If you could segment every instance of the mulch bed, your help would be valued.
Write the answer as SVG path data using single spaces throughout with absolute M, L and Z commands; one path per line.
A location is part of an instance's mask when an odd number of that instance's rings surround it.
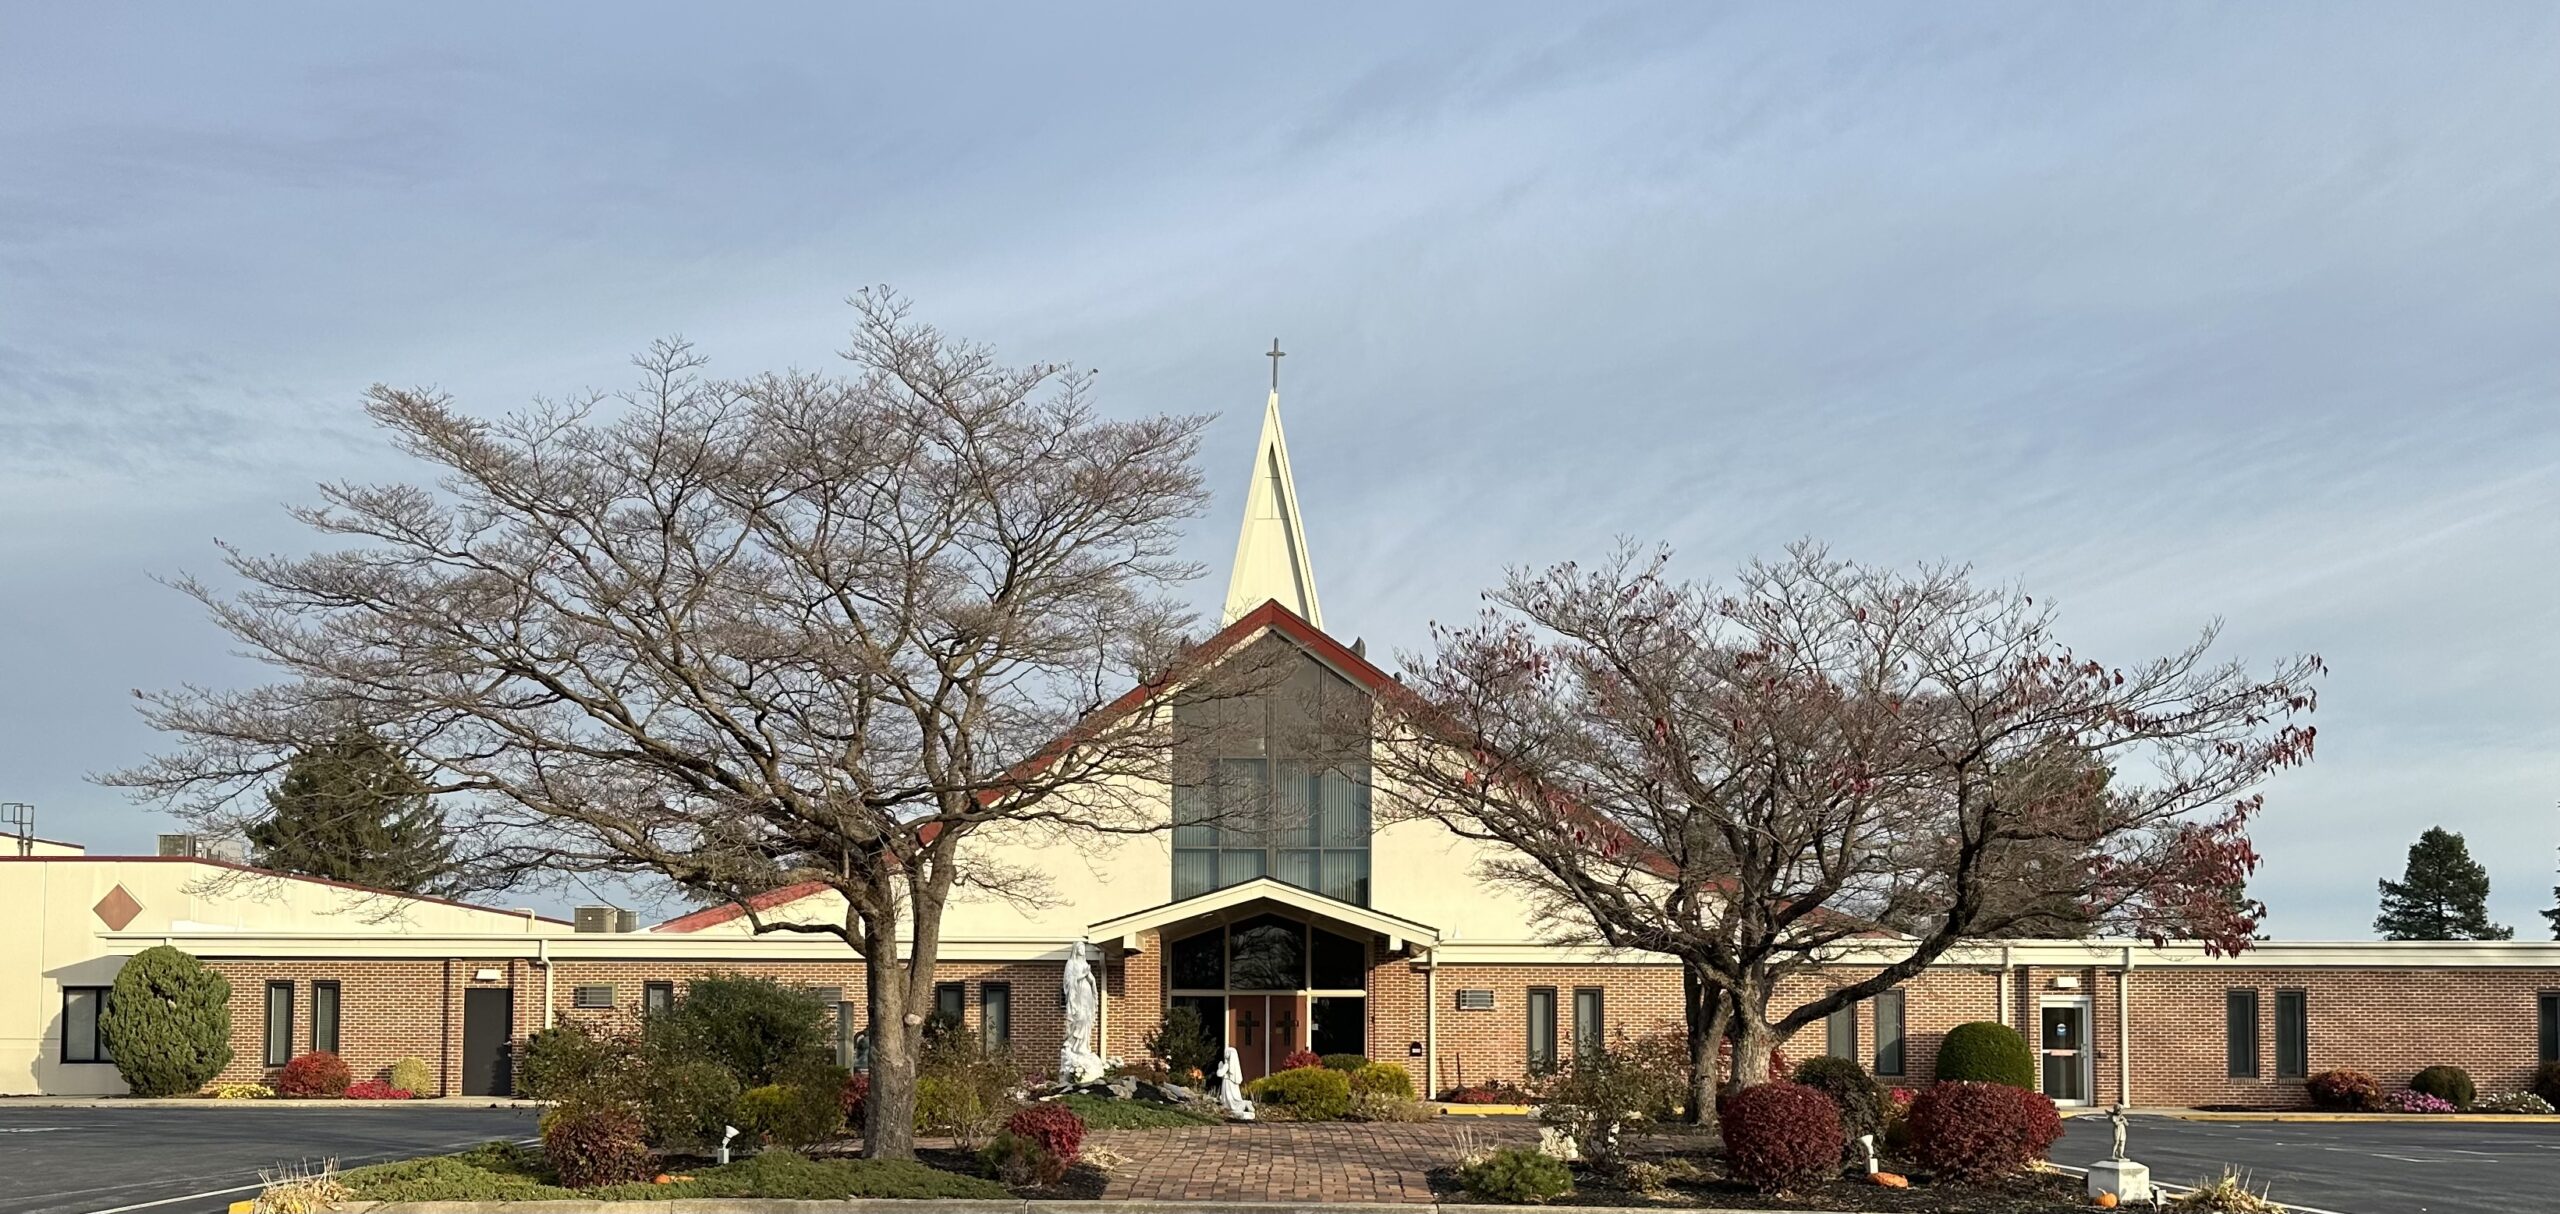
M 1042 1200 L 1098 1200 L 1103 1197 L 1108 1183 L 1107 1175 L 1091 1164 L 1079 1163 L 1070 1168 L 1059 1184 L 1047 1187 L 1029 1186 L 1007 1186 L 1017 1197 Z M 916 1161 L 938 1170 L 979 1177 L 985 1174 L 974 1153 L 947 1148 L 919 1148 L 916 1152 Z
M 1620 1188 L 1608 1177 L 1580 1163 L 1574 1164 L 1575 1191 L 1548 1204 L 1563 1206 L 1634 1206 L 1673 1209 L 1700 1207 L 1946 1214 L 2057 1214 L 2088 1209 L 2083 1179 L 2064 1173 L 2033 1173 L 1988 1185 L 1934 1184 L 1926 1176 L 1912 1175 L 1910 1188 L 1894 1189 L 1846 1176 L 1773 1194 L 1725 1177 L 1716 1151 L 1677 1133 L 1657 1134 L 1629 1153 L 1632 1158 L 1657 1162 L 1684 1161 L 1694 1169 L 1695 1179 L 1675 1179 L 1658 1192 L 1640 1193 Z M 1451 1202 L 1474 1201 L 1456 1182 L 1454 1167 L 1439 1167 L 1428 1173 L 1435 1195 Z M 1887 1170 L 1901 1170 L 1888 1161 Z

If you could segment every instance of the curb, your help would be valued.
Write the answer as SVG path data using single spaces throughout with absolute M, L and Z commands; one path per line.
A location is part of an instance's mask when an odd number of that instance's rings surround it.
M 1498 1104 L 1457 1104 L 1433 1101 L 1443 1116 L 1528 1116 L 1536 1114 L 1537 1106 Z
M 2560 1114 L 2507 1114 L 2485 1113 L 2424 1114 L 2410 1113 L 2330 1113 L 2306 1111 L 2226 1112 L 2164 1110 L 2146 1114 L 2172 1119 L 2199 1122 L 2333 1124 L 2560 1124 Z
M 0 1109 L 183 1109 L 206 1110 L 287 1109 L 340 1111 L 413 1108 L 418 1109 L 547 1108 L 547 1102 L 520 1099 L 485 1097 L 443 1098 L 420 1098 L 405 1100 L 291 1099 L 278 1098 L 226 1100 L 202 1097 L 144 1098 L 115 1096 L 95 1097 L 16 1096 L 0 1098 Z
M 1522 1206 L 1432 1202 L 1401 1203 L 1081 1200 L 856 1199 L 828 1200 L 687 1198 L 662 1201 L 625 1201 L 564 1200 L 517 1202 L 350 1202 L 323 1207 L 330 1214 L 642 1214 L 653 1209 L 675 1214 L 1156 1214 L 1175 1209 L 1187 1214 L 1521 1214 Z M 1840 1212 L 1679 1206 L 1675 1214 L 1844 1214 Z M 1665 1214 L 1666 1207 L 1564 1206 L 1572 1214 Z

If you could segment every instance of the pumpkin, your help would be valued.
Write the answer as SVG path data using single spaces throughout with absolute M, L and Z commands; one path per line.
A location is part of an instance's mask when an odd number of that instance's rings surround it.
M 2116 1193 L 2109 1191 L 2102 1191 L 2095 1199 L 2094 1204 L 2100 1208 L 2110 1209 L 2115 1208 L 2119 1205 L 2119 1197 Z
M 1880 1186 L 1892 1188 L 1908 1188 L 1910 1184 L 1909 1180 L 1902 1175 L 1886 1172 L 1879 1172 L 1871 1175 L 1872 1182 Z
M 653 1179 L 653 1183 L 659 1185 L 666 1185 L 674 1183 L 674 1179 L 670 1174 L 664 1173 L 658 1173 Z

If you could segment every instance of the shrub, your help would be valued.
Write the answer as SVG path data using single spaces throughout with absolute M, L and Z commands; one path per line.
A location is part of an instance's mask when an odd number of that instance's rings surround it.
M 1365 1055 L 1354 1053 L 1323 1054 L 1321 1063 L 1325 1068 L 1351 1073 L 1355 1073 L 1370 1063 Z
M 2475 1110 L 2490 1113 L 2546 1115 L 2554 1113 L 2554 1106 L 2540 1096 L 2530 1092 L 2514 1092 L 2501 1094 L 2481 1099 L 2475 1106 Z
M 2205 1180 L 2167 1204 L 2167 1208 L 2180 1211 L 2194 1211 L 2203 1214 L 2282 1214 L 2288 1208 L 2268 1198 L 2266 1185 L 2255 1191 L 2250 1189 L 2245 1175 L 2227 1165 L 2219 1177 Z
M 789 1081 L 800 1068 L 831 1063 L 833 1055 L 829 1021 L 834 1009 L 806 987 L 730 974 L 693 979 L 671 1009 L 650 1018 L 646 1028 L 655 1055 L 666 1056 L 671 1050 L 713 1060 L 728 1070 L 745 1088 Z
M 642 1075 L 638 1105 L 648 1142 L 662 1150 L 689 1153 L 705 1153 L 719 1146 L 725 1126 L 740 1117 L 741 1085 L 725 1068 L 710 1060 L 700 1058 L 658 1062 Z
M 582 1189 L 642 1180 L 653 1174 L 653 1158 L 644 1140 L 645 1126 L 639 1117 L 627 1108 L 601 1103 L 564 1105 L 545 1118 L 541 1134 L 545 1159 L 563 1186 Z
M 1474 1105 L 1489 1105 L 1498 1104 L 1527 1105 L 1535 1102 L 1536 1096 L 1518 1085 L 1494 1079 L 1452 1088 L 1443 1093 L 1442 1099 L 1450 1103 Z
M 2537 1069 L 2528 1089 L 2556 1107 L 2560 1107 L 2560 1062 L 2542 1063 Z
M 416 1094 L 413 1090 L 403 1088 L 384 1080 L 370 1079 L 349 1084 L 342 1093 L 347 1099 L 360 1100 L 412 1100 Z
M 1572 1174 L 1565 1163 L 1530 1147 L 1508 1147 L 1461 1165 L 1457 1170 L 1457 1180 L 1470 1194 L 1491 1201 L 1511 1203 L 1540 1203 L 1572 1192 Z
M 242 1100 L 275 1099 L 277 1094 L 272 1087 L 264 1083 L 244 1082 L 227 1082 L 212 1085 L 204 1091 L 208 1095 L 219 1100 Z
M 947 1033 L 928 1040 L 917 1067 L 916 1124 L 927 1132 L 951 1135 L 966 1149 L 984 1142 L 999 1127 L 1012 1108 L 1020 1077 L 1009 1055 L 987 1051 L 974 1033 Z
M 1322 1066 L 1322 1059 L 1316 1054 L 1306 1049 L 1297 1049 L 1292 1051 L 1283 1058 L 1280 1069 L 1285 1070 L 1315 1068 Z
M 135 1096 L 171 1097 L 200 1089 L 231 1062 L 229 981 L 184 951 L 164 945 L 145 949 L 124 963 L 98 1017 L 100 1043 Z
M 839 1090 L 839 1101 L 847 1126 L 858 1131 L 864 1127 L 872 1078 L 867 1070 L 849 1073 Z
M 1056 1185 L 1079 1158 L 1086 1126 L 1073 1110 L 1055 1102 L 1044 1102 L 1018 1109 L 1007 1120 L 1003 1129 L 980 1156 L 1000 1178 L 1011 1184 Z
M 1881 1141 L 1891 1106 L 1887 1090 L 1853 1060 L 1818 1055 L 1794 1067 L 1793 1081 L 1819 1092 L 1830 1100 L 1839 1114 L 1844 1157 L 1859 1158 L 1853 1145 L 1860 1136 L 1875 1135 Z
M 1138 1100 L 1119 1100 L 1108 1097 L 1077 1093 L 1062 1096 L 1051 1102 L 1072 1109 L 1090 1129 L 1141 1129 L 1174 1128 L 1221 1124 L 1220 1118 L 1174 1105 Z
M 2451 1102 L 2431 1094 L 2411 1089 L 2402 1089 L 2390 1093 L 2385 1099 L 2385 1107 L 2393 1112 L 2430 1114 L 2447 1114 L 2459 1111 Z
M 1352 1090 L 1358 1094 L 1365 1094 L 1399 1100 L 1414 1099 L 1415 1089 L 1410 1074 L 1402 1065 L 1390 1063 L 1369 1063 L 1348 1071 Z
M 842 1127 L 843 1117 L 837 1089 L 796 1083 L 775 1083 L 748 1089 L 738 1097 L 737 1112 L 740 1129 L 757 1135 L 767 1144 L 795 1149 L 828 1140 Z
M 1916 1096 L 1909 1116 L 1914 1156 L 1938 1175 L 1978 1183 L 2020 1173 L 2042 1158 L 2062 1132 L 2060 1119 L 2050 1098 L 2001 1083 L 1969 1081 L 1941 1081 Z
M 1283 1108 L 1291 1119 L 1302 1121 L 1333 1121 L 1345 1117 L 1350 1111 L 1351 1082 L 1342 1072 L 1311 1067 L 1279 1071 L 1246 1084 L 1245 1094 L 1254 1102 Z
M 1541 1122 L 1570 1134 L 1583 1157 L 1603 1166 L 1615 1163 L 1625 1127 L 1639 1121 L 1675 1118 L 1687 1093 L 1687 1046 L 1678 1035 L 1662 1034 L 1633 1039 L 1622 1033 L 1603 1045 L 1578 1051 L 1561 1067 L 1537 1079 Z
M 614 1099 L 626 1096 L 634 1061 L 630 1041 L 601 1036 L 574 1022 L 566 1022 L 534 1033 L 527 1039 L 520 1065 L 519 1085 L 524 1095 L 535 1099 L 562 1101 L 587 1098 Z
M 405 1057 L 394 1062 L 388 1070 L 387 1078 L 391 1086 L 422 1095 L 437 1090 L 439 1083 L 436 1074 L 425 1060 L 415 1057 Z
M 2381 1109 L 2384 1098 L 2378 1084 L 2370 1075 L 2356 1070 L 2334 1069 L 2312 1075 L 2306 1082 L 2307 1092 L 2314 1106 L 2321 1109 L 2343 1111 L 2369 1111 Z
M 346 1094 L 352 1080 L 349 1068 L 336 1054 L 325 1051 L 312 1051 L 291 1059 L 276 1075 L 274 1085 L 279 1095 L 288 1098 L 338 1098 Z
M 2461 1066 L 2437 1065 L 2424 1068 L 2411 1078 L 2408 1088 L 2442 1099 L 2458 1109 L 2467 1109 L 2476 1099 L 2476 1088 L 2470 1075 Z
M 1817 1178 L 1838 1167 L 1842 1152 L 1843 1128 L 1838 1108 L 1824 1091 L 1801 1083 L 1778 1081 L 1744 1089 L 1723 1100 L 1719 1118 L 1728 1166 L 1734 1176 L 1769 1192 Z
M 1416 1099 L 1369 1092 L 1356 1091 L 1352 1094 L 1350 1119 L 1364 1122 L 1420 1122 L 1432 1120 L 1438 1116 L 1438 1110 Z
M 1219 1051 L 1194 1007 L 1178 1005 L 1167 1009 L 1161 1022 L 1144 1042 L 1147 1053 L 1176 1075 L 1189 1071 L 1213 1073 L 1219 1061 Z
M 2035 1085 L 2035 1060 L 2023 1037 L 2014 1028 L 1994 1022 L 1971 1022 L 1951 1028 L 1941 1043 L 1936 1062 L 1936 1077 L 1941 1081 L 1990 1082 L 2031 1090 Z

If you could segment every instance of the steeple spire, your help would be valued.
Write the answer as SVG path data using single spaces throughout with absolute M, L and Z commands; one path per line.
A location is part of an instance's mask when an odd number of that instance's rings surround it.
M 1271 351 L 1273 386 L 1266 404 L 1222 621 L 1229 624 L 1269 600 L 1277 602 L 1321 629 L 1322 625 L 1313 573 L 1308 559 L 1281 421 L 1277 383 L 1279 360 L 1284 354 L 1275 338 Z

